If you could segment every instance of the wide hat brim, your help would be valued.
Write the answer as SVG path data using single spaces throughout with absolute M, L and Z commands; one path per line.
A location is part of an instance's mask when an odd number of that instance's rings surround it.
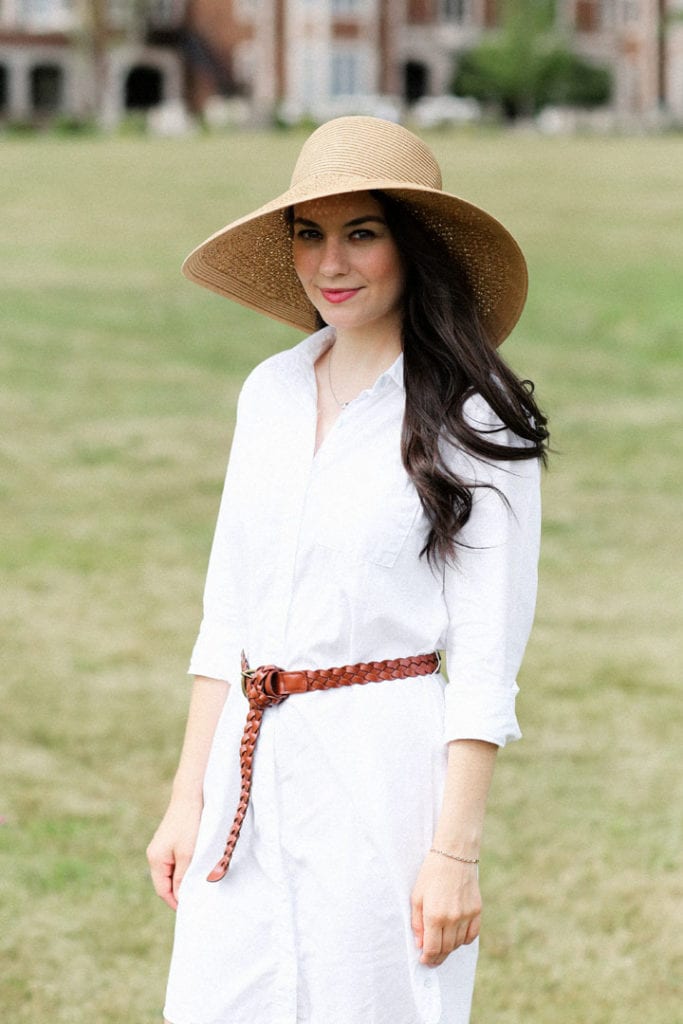
M 187 279 L 272 318 L 309 333 L 318 328 L 317 313 L 304 292 L 294 269 L 286 210 L 294 204 L 333 195 L 365 191 L 384 191 L 408 206 L 445 245 L 452 258 L 465 272 L 491 344 L 497 346 L 508 336 L 520 317 L 527 294 L 528 278 L 525 259 L 513 236 L 491 215 L 455 195 L 418 183 L 392 178 L 324 171 L 297 181 L 280 196 L 213 234 L 190 253 L 181 268 Z

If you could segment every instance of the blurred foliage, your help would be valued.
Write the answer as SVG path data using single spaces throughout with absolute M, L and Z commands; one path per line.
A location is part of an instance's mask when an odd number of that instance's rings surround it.
M 589 107 L 603 105 L 610 100 L 612 83 L 610 71 L 606 68 L 587 61 L 560 46 L 547 54 L 541 63 L 539 79 L 539 89 L 536 98 L 539 106 L 551 104 Z
M 460 56 L 451 88 L 456 95 L 473 97 L 482 102 L 496 105 L 507 120 L 532 116 L 545 105 L 597 106 L 608 102 L 611 92 L 611 75 L 608 69 L 584 60 L 567 49 L 554 33 L 554 5 L 548 0 L 508 0 L 503 9 L 502 30 L 497 36 L 486 38 L 476 46 Z

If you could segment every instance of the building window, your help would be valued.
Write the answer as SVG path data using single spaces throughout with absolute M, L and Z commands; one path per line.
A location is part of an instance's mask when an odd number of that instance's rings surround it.
M 35 18 L 42 18 L 51 11 L 52 5 L 49 0 L 20 0 L 18 6 L 20 15 L 24 18 L 28 20 Z
M 346 51 L 333 53 L 331 61 L 331 72 L 330 93 L 332 97 L 347 96 L 358 94 L 360 90 L 360 64 L 358 54 Z
M 312 53 L 309 53 L 309 59 L 302 62 L 299 68 L 301 97 L 302 96 L 305 103 L 309 104 L 313 102 L 315 98 L 319 93 L 315 62 L 310 59 Z
M 467 12 L 466 7 L 467 7 L 466 0 L 442 0 L 442 17 L 444 21 L 459 23 L 465 21 Z
M 356 13 L 360 5 L 359 0 L 332 0 L 332 12 L 336 15 L 343 15 Z
M 50 64 L 41 64 L 33 67 L 30 74 L 30 88 L 31 104 L 33 111 L 39 114 L 47 114 L 56 112 L 61 108 L 63 99 L 64 72 L 60 65 Z
M 582 32 L 598 32 L 602 28 L 603 18 L 602 4 L 601 0 L 576 0 L 576 30 Z
M 73 6 L 71 0 L 17 0 L 17 13 L 19 22 L 39 25 L 48 28 L 53 27 L 58 28 L 63 26 L 69 19 Z
M 148 4 L 148 15 L 151 21 L 155 24 L 174 24 L 178 19 L 178 10 L 175 0 L 151 0 Z

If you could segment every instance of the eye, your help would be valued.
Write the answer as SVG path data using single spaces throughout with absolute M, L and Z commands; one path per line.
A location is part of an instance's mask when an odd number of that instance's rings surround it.
M 322 234 L 319 230 L 312 228 L 301 228 L 296 231 L 295 237 L 303 241 L 314 241 L 322 239 Z
M 368 228 L 358 228 L 351 233 L 350 238 L 356 240 L 368 240 L 377 237 L 375 232 Z

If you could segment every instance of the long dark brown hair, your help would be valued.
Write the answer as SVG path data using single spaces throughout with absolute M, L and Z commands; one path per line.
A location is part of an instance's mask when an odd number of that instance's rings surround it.
M 519 379 L 503 360 L 489 340 L 464 271 L 458 269 L 442 243 L 405 204 L 383 193 L 373 193 L 384 208 L 387 223 L 403 257 L 406 276 L 402 333 L 406 403 L 402 430 L 401 449 L 404 466 L 415 486 L 430 527 L 423 553 L 430 560 L 453 558 L 457 547 L 457 535 L 471 514 L 474 482 L 464 480 L 449 468 L 442 454 L 444 440 L 454 443 L 476 457 L 491 460 L 516 460 L 539 458 L 545 463 L 549 436 L 546 419 L 535 401 L 532 382 Z M 467 398 L 480 393 L 503 424 L 487 430 L 474 429 L 462 411 Z M 506 444 L 495 437 L 507 427 L 519 440 L 519 444 Z
M 545 465 L 549 438 L 546 418 L 535 402 L 533 382 L 519 379 L 498 354 L 488 337 L 464 270 L 456 265 L 440 239 L 405 204 L 381 191 L 371 192 L 382 207 L 392 235 L 402 255 L 406 278 L 403 305 L 402 340 L 404 363 L 405 408 L 401 441 L 402 462 L 416 489 L 429 524 L 428 538 L 421 553 L 431 561 L 452 559 L 457 552 L 457 535 L 471 515 L 474 487 L 487 485 L 464 480 L 447 465 L 442 453 L 443 441 L 453 443 L 478 458 L 509 461 L 540 458 Z M 502 426 L 486 430 L 477 429 L 468 422 L 463 412 L 466 399 L 478 392 L 502 421 Z M 494 439 L 508 427 L 521 443 L 508 445 Z M 293 208 L 284 211 L 290 233 L 293 227 Z M 326 322 L 317 314 L 319 328 Z

